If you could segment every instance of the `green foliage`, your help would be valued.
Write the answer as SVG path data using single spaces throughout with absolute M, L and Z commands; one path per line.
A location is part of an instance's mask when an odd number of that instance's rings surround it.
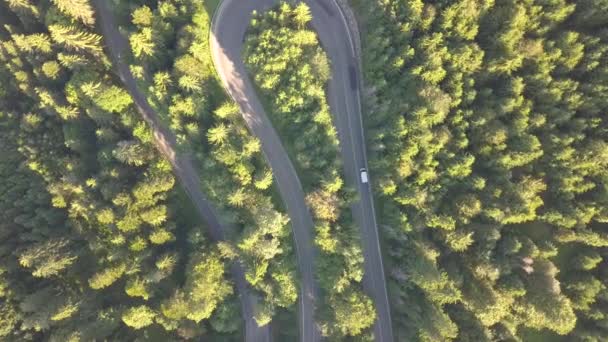
M 77 258 L 70 249 L 69 240 L 60 239 L 62 240 L 50 240 L 37 244 L 33 245 L 20 254 L 19 258 L 19 262 L 21 266 L 32 269 L 32 275 L 36 277 L 41 277 L 45 278 L 57 275 L 75 262 Z
M 229 302 L 224 305 L 218 307 L 213 317 L 211 318 L 210 323 L 212 325 L 213 329 L 221 333 L 230 333 L 236 331 L 239 327 L 239 323 L 233 318 L 238 315 L 238 306 L 232 302 Z
M 104 110 L 109 112 L 118 113 L 124 112 L 133 102 L 127 92 L 123 89 L 119 87 L 115 86 L 105 87 L 103 89 L 96 91 L 89 95 L 92 99 L 94 103 Z
M 122 277 L 126 270 L 126 264 L 119 264 L 119 265 L 106 268 L 106 269 L 96 274 L 89 280 L 89 284 L 91 288 L 96 290 L 105 288 L 111 285 L 115 282 Z
M 335 316 L 336 328 L 340 330 L 341 334 L 353 336 L 359 335 L 363 330 L 371 326 L 374 322 L 376 318 L 374 308 L 371 300 L 360 292 L 351 292 L 349 293 L 342 294 L 334 299 L 330 299 L 331 304 L 335 309 Z
M 77 303 L 69 303 L 59 308 L 59 309 L 51 318 L 51 320 L 55 321 L 59 321 L 67 319 L 71 317 L 78 312 L 79 308 L 79 304 Z
M 93 25 L 95 22 L 93 10 L 88 0 L 52 0 L 59 10 L 82 22 L 87 25 Z
M 131 297 L 140 297 L 144 299 L 144 300 L 148 300 L 150 296 L 147 286 L 145 281 L 139 278 L 135 278 L 128 281 L 125 287 L 125 292 Z
M 125 311 L 122 316 L 122 319 L 125 324 L 137 330 L 148 326 L 154 323 L 154 318 L 156 317 L 156 313 L 148 307 L 144 305 L 139 306 L 131 308 Z
M 150 241 L 154 244 L 161 245 L 174 240 L 175 239 L 174 235 L 166 230 L 161 228 L 162 229 L 155 230 L 149 237 Z
M 0 322 L 3 322 L 0 326 L 0 337 L 5 337 L 12 333 L 19 320 L 17 313 L 10 303 L 4 302 L 0 305 Z
M 305 198 L 316 225 L 315 243 L 323 253 L 318 257 L 318 280 L 324 291 L 323 305 L 319 308 L 324 335 L 330 338 L 339 339 L 349 336 L 363 337 L 374 322 L 375 312 L 372 302 L 362 291 L 361 287 L 363 258 L 357 231 L 351 222 L 349 192 L 343 183 L 337 133 L 325 94 L 326 84 L 330 76 L 330 63 L 315 34 L 307 28 L 311 17 L 310 8 L 303 2 L 294 7 L 285 2 L 269 12 L 257 15 L 253 20 L 245 41 L 244 60 L 256 84 L 261 91 L 267 109 L 289 151 L 307 194 Z M 282 291 L 277 291 L 278 305 L 283 306 L 297 298 L 291 275 L 280 273 L 273 275 Z M 209 131 L 209 140 L 220 145 L 230 140 L 230 132 L 220 125 Z M 247 273 L 251 282 L 257 282 L 266 271 L 267 263 L 258 263 L 255 272 Z M 236 191 L 231 198 L 236 206 L 245 201 L 246 195 Z M 224 106 L 216 115 L 228 118 L 232 112 L 230 108 Z M 268 320 L 267 307 L 261 307 L 258 319 Z M 277 247 L 268 244 L 263 254 L 278 253 Z M 266 177 L 269 184 L 272 178 Z
M 216 308 L 225 298 L 233 293 L 232 287 L 224 277 L 224 272 L 225 264 L 215 255 L 210 255 L 196 254 L 188 266 L 188 272 L 184 291 L 178 290 L 167 300 L 161 306 L 161 312 L 165 319 L 176 321 L 187 319 L 197 323 L 210 317 Z
M 50 341 L 128 339 L 146 338 L 151 322 L 159 322 L 154 332 L 169 339 L 190 339 L 213 333 L 195 326 L 192 321 L 167 319 L 159 311 L 174 292 L 184 290 L 184 278 L 195 251 L 204 250 L 218 260 L 221 252 L 211 249 L 205 238 L 186 242 L 185 237 L 196 221 L 188 211 L 187 198 L 178 196 L 170 164 L 161 158 L 154 145 L 154 137 L 144 121 L 138 116 L 131 97 L 110 68 L 109 59 L 102 54 L 101 39 L 92 23 L 86 24 L 88 2 L 44 2 L 34 5 L 22 0 L 8 7 L 18 16 L 0 36 L 0 95 L 0 198 L 0 311 L 2 340 L 30 340 L 42 336 Z M 208 271 L 209 278 L 201 282 L 207 289 L 228 288 L 211 294 L 210 305 L 220 306 L 231 297 L 232 289 L 226 279 Z M 162 5 L 163 15 L 177 25 L 176 14 L 188 12 L 185 7 Z M 188 313 L 198 311 L 202 300 L 197 297 L 187 308 Z M 146 305 L 125 308 L 125 304 L 138 302 Z
M 111 3 L 126 22 L 117 22 L 128 37 L 134 58 L 125 58 L 151 104 L 201 170 L 201 184 L 231 230 L 230 241 L 212 247 L 186 216 L 169 164 L 155 150 L 153 134 L 138 115 L 131 98 L 111 69 L 89 0 L 9 0 L 2 3 L 0 47 L 0 338 L 12 341 L 139 340 L 153 337 L 168 340 L 234 338 L 240 333 L 239 305 L 225 270 L 238 258 L 259 301 L 254 317 L 262 323 L 297 304 L 298 286 L 288 219 L 273 197 L 273 178 L 261 152 L 261 143 L 250 135 L 235 104 L 227 100 L 215 78 L 208 45 L 210 3 L 186 0 Z M 456 1 L 358 1 L 362 28 L 367 137 L 385 255 L 396 337 L 399 341 L 461 341 L 522 340 L 524 330 L 564 335 L 564 340 L 603 341 L 606 335 L 608 218 L 606 122 L 608 3 L 604 0 L 556 1 Z M 375 311 L 361 289 L 363 257 L 349 211 L 350 192 L 341 177 L 337 137 L 325 93 L 331 65 L 310 28 L 311 12 L 303 3 L 281 6 L 255 18 L 246 41 L 245 60 L 302 179 L 315 223 L 315 243 L 320 250 L 318 273 L 323 295 L 317 315 L 328 339 L 368 339 Z
M 192 269 L 187 284 L 188 292 L 194 304 L 190 311 L 187 315 L 188 319 L 198 322 L 211 316 L 217 305 L 223 301 L 225 297 L 233 293 L 232 287 L 224 278 L 224 265 L 222 261 L 214 256 L 207 256 L 201 255 L 193 261 Z
M 385 231 L 392 298 L 401 298 L 392 307 L 397 340 L 521 340 L 524 327 L 566 335 L 566 340 L 606 333 L 599 322 L 607 313 L 601 307 L 598 282 L 605 246 L 604 213 L 608 198 L 604 183 L 607 171 L 601 150 L 607 125 L 601 115 L 606 107 L 606 97 L 597 98 L 597 90 L 605 88 L 607 64 L 596 59 L 605 55 L 606 35 L 594 29 L 604 21 L 605 7 L 596 1 L 393 1 L 356 1 L 365 26 L 362 48 L 366 87 L 367 132 L 371 169 L 381 210 L 379 217 Z
M 149 161 L 150 151 L 142 144 L 136 141 L 122 141 L 117 144 L 117 148 L 112 152 L 113 156 L 118 160 L 126 164 L 136 166 L 141 166 L 145 164 Z
M 136 9 L 132 12 L 132 21 L 134 25 L 145 27 L 146 26 L 151 26 L 153 17 L 153 14 L 151 10 L 148 6 L 143 6 Z
M 155 55 L 157 47 L 152 35 L 153 33 L 150 28 L 144 28 L 141 33 L 135 34 L 130 37 L 130 41 L 133 52 L 136 57 L 150 57 Z
M 12 38 L 16 47 L 20 50 L 27 53 L 40 53 L 47 54 L 51 52 L 52 43 L 48 35 L 39 33 L 41 34 L 31 34 L 27 35 L 17 34 L 13 35 Z
M 48 28 L 52 39 L 59 44 L 62 45 L 71 50 L 80 51 L 86 51 L 95 54 L 99 54 L 102 52 L 101 41 L 101 36 L 91 33 L 80 31 L 76 26 L 50 25 Z
M 220 86 L 212 69 L 208 40 L 209 18 L 203 3 L 194 1 L 167 1 L 155 6 L 136 7 L 131 13 L 132 25 L 124 28 L 130 32 L 131 49 L 135 57 L 131 70 L 136 70 L 149 101 L 161 116 L 164 125 L 176 135 L 179 148 L 190 153 L 201 174 L 201 184 L 211 200 L 218 207 L 228 226 L 232 224 L 235 228 L 230 235 L 231 243 L 225 244 L 220 253 L 230 260 L 239 259 L 245 267 L 247 279 L 260 299 L 265 320 L 271 319 L 278 307 L 290 308 L 296 305 L 297 288 L 293 266 L 289 221 L 272 197 L 273 177 L 262 154 L 260 142 L 250 135 L 235 104 L 227 100 L 226 95 L 218 90 Z M 163 304 L 167 315 L 162 320 L 163 327 L 174 329 L 179 325 L 192 321 L 213 320 L 216 304 L 206 299 L 199 306 L 188 291 L 173 292 L 172 300 Z M 127 235 L 143 230 L 138 219 L 155 228 L 147 236 L 152 245 L 164 246 L 179 238 L 177 232 L 155 219 L 164 217 L 161 208 L 155 207 L 128 217 L 118 228 L 128 228 Z M 146 164 L 146 154 L 143 143 L 122 142 L 114 151 L 113 156 L 128 165 Z M 137 127 L 133 133 L 141 140 L 153 138 Z
M 57 79 L 61 71 L 61 67 L 60 66 L 57 62 L 53 61 L 48 61 L 50 62 L 45 62 L 42 66 L 42 70 L 46 77 L 53 80 Z

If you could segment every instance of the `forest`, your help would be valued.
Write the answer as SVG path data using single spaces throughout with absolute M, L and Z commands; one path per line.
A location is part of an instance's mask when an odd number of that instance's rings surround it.
M 243 341 L 245 324 L 233 266 L 241 265 L 255 301 L 254 318 L 259 325 L 271 325 L 274 341 L 298 340 L 298 301 L 300 286 L 290 219 L 259 141 L 248 129 L 238 107 L 223 89 L 211 58 L 209 39 L 211 21 L 220 0 L 0 0 L 0 341 Z M 370 177 L 376 205 L 395 341 L 485 341 L 602 342 L 608 340 L 608 33 L 608 2 L 604 0 L 350 0 L 361 32 L 363 87 L 361 92 Z M 345 183 L 338 135 L 326 92 L 333 66 L 310 23 L 314 15 L 304 3 L 280 2 L 268 12 L 254 13 L 243 43 L 243 59 L 253 83 L 301 181 L 314 222 L 315 274 L 320 294 L 314 315 L 326 341 L 372 341 L 376 310 L 362 283 L 364 273 L 361 237 L 350 209 L 357 192 Z M 220 219 L 225 239 L 215 239 L 158 140 L 118 67 L 125 64 L 144 100 L 159 117 L 162 128 L 176 139 L 176 157 L 192 162 L 198 178 L 195 183 Z M 115 59 L 102 29 L 99 6 L 105 2 L 126 42 L 126 49 Z
M 608 108 L 608 2 L 600 0 L 563 1 L 522 0 L 446 1 L 398 0 L 354 1 L 362 32 L 367 138 L 378 209 L 387 256 L 387 272 L 396 340 L 407 341 L 605 341 L 608 336 L 608 156 L 606 115 Z
M 288 150 L 306 194 L 306 202 L 313 216 L 315 233 L 315 244 L 320 254 L 315 261 L 317 265 L 317 280 L 322 290 L 321 302 L 317 306 L 317 318 L 323 336 L 339 340 L 349 336 L 367 337 L 376 317 L 372 301 L 362 290 L 363 258 L 358 230 L 354 225 L 349 205 L 355 198 L 354 190 L 344 184 L 337 133 L 326 97 L 325 87 L 331 73 L 329 60 L 321 47 L 315 32 L 306 27 L 312 18 L 309 7 L 303 3 L 293 6 L 283 1 L 276 9 L 254 16 L 246 38 L 244 50 L 244 60 L 273 122 Z
M 0 129 L 1 149 L 0 216 L 0 306 L 0 339 L 69 341 L 156 339 L 161 340 L 205 339 L 222 341 L 242 339 L 243 327 L 238 297 L 228 269 L 238 259 L 246 268 L 246 279 L 259 299 L 254 316 L 261 326 L 277 317 L 277 334 L 293 334 L 298 328 L 280 321 L 290 322 L 298 293 L 289 221 L 273 188 L 273 177 L 260 152 L 259 142 L 248 132 L 237 109 L 218 84 L 209 55 L 208 36 L 212 4 L 187 0 L 163 1 L 113 1 L 112 9 L 131 48 L 123 57 L 151 106 L 158 112 L 167 128 L 177 137 L 179 154 L 190 156 L 200 173 L 200 186 L 213 203 L 228 228 L 226 241 L 214 241 L 177 181 L 168 161 L 156 150 L 153 134 L 115 72 L 105 47 L 94 4 L 86 0 L 0 1 Z

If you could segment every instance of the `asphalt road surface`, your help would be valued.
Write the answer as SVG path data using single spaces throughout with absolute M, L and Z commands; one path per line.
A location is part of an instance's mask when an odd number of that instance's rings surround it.
M 313 317 L 316 288 L 313 275 L 313 259 L 314 253 L 312 220 L 305 204 L 302 189 L 296 173 L 275 131 L 266 115 L 249 78 L 242 60 L 243 38 L 250 21 L 252 10 L 263 12 L 278 2 L 271 0 L 224 0 L 214 17 L 211 35 L 211 45 L 214 63 L 227 91 L 240 106 L 242 114 L 253 133 L 261 140 L 264 153 L 273 170 L 280 193 L 288 208 L 296 243 L 298 263 L 302 277 L 301 287 L 299 323 L 301 341 L 307 342 L 319 340 L 319 333 Z M 306 0 L 313 16 L 312 24 L 330 58 L 332 66 L 332 78 L 329 84 L 328 97 L 338 130 L 347 183 L 355 187 L 360 195 L 360 201 L 353 204 L 352 211 L 356 222 L 360 227 L 365 263 L 364 288 L 374 301 L 378 317 L 374 326 L 375 341 L 389 342 L 394 340 L 379 239 L 370 184 L 361 184 L 359 177 L 359 169 L 367 167 L 367 163 L 361 111 L 359 82 L 361 75 L 356 58 L 353 39 L 341 10 L 334 0 Z
M 223 228 L 214 209 L 201 191 L 199 175 L 188 155 L 179 155 L 175 152 L 176 142 L 176 136 L 161 124 L 156 112 L 151 108 L 146 98 L 138 88 L 135 80 L 128 66 L 121 58 L 122 53 L 129 50 L 129 44 L 119 31 L 114 19 L 114 15 L 108 7 L 108 0 L 93 0 L 92 2 L 96 10 L 103 35 L 105 44 L 108 49 L 116 71 L 123 84 L 132 97 L 139 112 L 152 130 L 156 147 L 172 165 L 174 173 L 192 201 L 198 213 L 207 224 L 211 237 L 216 241 L 224 241 L 224 233 Z M 230 271 L 238 291 L 245 323 L 245 340 L 249 342 L 256 342 L 271 341 L 270 325 L 259 327 L 253 318 L 253 310 L 256 300 L 245 279 L 244 270 L 241 264 L 237 262 L 231 266 Z

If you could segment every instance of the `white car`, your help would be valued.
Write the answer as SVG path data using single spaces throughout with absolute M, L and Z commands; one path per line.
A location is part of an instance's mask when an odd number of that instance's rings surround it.
M 360 176 L 361 182 L 365 184 L 368 183 L 368 177 L 367 170 L 365 168 L 361 168 L 360 171 Z

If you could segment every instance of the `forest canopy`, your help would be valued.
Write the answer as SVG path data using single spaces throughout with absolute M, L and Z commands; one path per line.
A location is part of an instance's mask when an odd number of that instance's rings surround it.
M 253 18 L 246 37 L 243 55 L 246 66 L 260 92 L 271 119 L 288 150 L 304 189 L 306 202 L 313 217 L 315 234 L 315 245 L 321 254 L 316 258 L 317 281 L 323 292 L 317 315 L 321 328 L 321 334 L 328 339 L 343 339 L 348 336 L 367 337 L 376 315 L 373 302 L 362 290 L 363 258 L 358 229 L 354 224 L 350 207 L 354 192 L 344 184 L 337 131 L 327 99 L 325 88 L 330 76 L 330 62 L 315 33 L 309 26 L 312 17 L 308 6 L 304 2 L 294 6 L 283 2 L 274 9 Z
M 278 314 L 291 318 L 298 292 L 293 261 L 289 220 L 273 192 L 273 175 L 262 156 L 259 141 L 248 132 L 234 104 L 220 88 L 211 65 L 208 38 L 211 5 L 198 1 L 118 1 L 110 4 L 131 51 L 124 51 L 118 63 L 127 62 L 140 90 L 169 132 L 177 137 L 178 154 L 187 154 L 200 174 L 200 185 L 228 227 L 226 241 L 214 241 L 182 188 L 170 162 L 158 151 L 151 123 L 143 121 L 131 90 L 122 82 L 107 52 L 95 1 L 4 1 L 0 1 L 0 95 L 0 218 L 0 339 L 68 341 L 159 339 L 164 340 L 205 339 L 221 341 L 241 340 L 244 328 L 239 299 L 231 270 L 237 259 L 245 266 L 245 278 L 257 300 L 256 319 L 263 325 Z M 291 334 L 292 327 L 276 327 L 277 332 Z
M 379 214 L 390 259 L 389 269 L 395 328 L 398 340 L 521 341 L 603 341 L 608 335 L 608 252 L 608 156 L 606 115 L 608 107 L 608 7 L 605 1 L 466 0 L 452 1 L 392 0 L 384 1 L 355 1 L 364 22 L 363 57 L 366 85 L 368 143 L 378 199 L 382 209 Z
M 210 25 L 219 0 L 0 0 L 0 340 L 14 341 L 243 341 L 246 319 L 268 327 L 276 341 L 298 341 L 300 281 L 290 218 L 263 149 L 262 139 L 251 133 L 238 107 L 222 87 L 211 58 Z M 396 341 L 511 341 L 604 342 L 608 333 L 608 0 L 337 0 L 354 8 L 361 38 L 362 103 L 369 168 Z M 346 181 L 336 121 L 327 97 L 333 64 L 311 23 L 314 14 L 305 2 L 282 2 L 262 13 L 253 13 L 243 42 L 242 60 L 302 184 L 306 209 L 314 220 L 315 281 L 320 290 L 313 318 L 327 341 L 372 341 L 377 307 L 362 283 L 365 272 L 361 236 L 351 211 L 358 195 Z M 99 5 L 107 5 L 123 46 L 119 53 L 110 48 Z M 195 176 L 186 182 L 177 166 L 190 166 Z M 203 193 L 207 218 L 192 193 Z M 253 298 L 250 316 L 243 315 L 246 298 Z M 220 226 L 222 234 L 214 234 L 213 224 Z

